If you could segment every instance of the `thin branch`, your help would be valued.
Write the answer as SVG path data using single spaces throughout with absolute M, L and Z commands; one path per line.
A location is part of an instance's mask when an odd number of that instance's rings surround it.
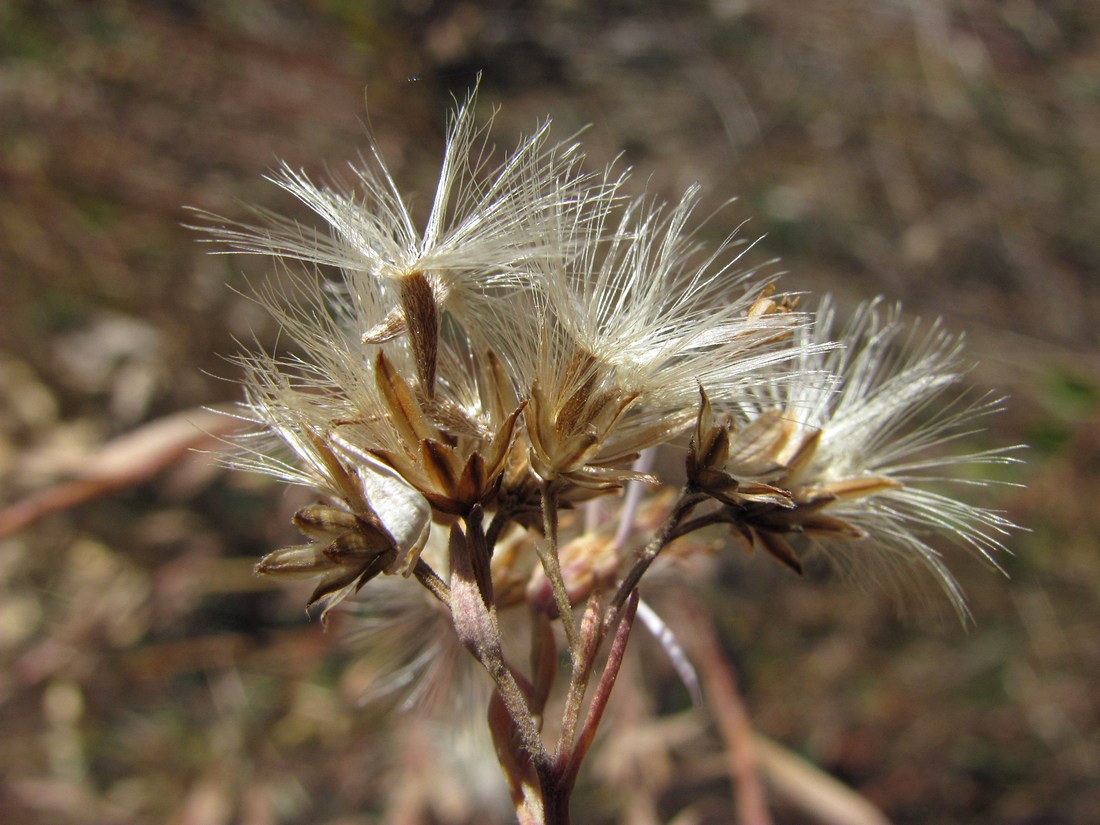
M 671 542 L 682 519 L 696 506 L 708 497 L 704 494 L 685 491 L 650 542 L 638 554 L 633 565 L 624 578 L 611 602 L 605 622 L 605 629 L 610 630 L 611 625 L 616 624 L 623 606 L 634 591 L 642 577 L 664 548 Z
M 575 783 L 580 766 L 592 743 L 607 706 L 624 657 L 639 598 L 636 590 L 630 596 L 615 630 L 615 634 L 605 666 L 595 690 L 589 710 L 570 757 L 561 782 L 561 786 L 567 796 Z
M 633 479 L 628 482 L 619 519 L 619 524 L 613 540 L 613 548 L 617 551 L 625 547 L 632 532 L 636 527 L 637 514 L 646 485 L 638 479 Z M 657 452 L 656 448 L 651 447 L 644 450 L 632 466 L 632 471 L 639 473 L 649 473 L 653 466 Z
M 418 581 L 449 609 L 451 605 L 451 597 L 450 588 L 429 564 L 422 559 L 418 559 L 413 572 Z
M 531 707 L 532 713 L 541 718 L 553 686 L 557 672 L 557 646 L 550 618 L 543 610 L 533 610 L 531 619 L 532 625 L 532 637 L 530 653 L 530 663 L 532 676 Z
M 195 408 L 168 415 L 145 424 L 110 441 L 72 467 L 75 477 L 30 494 L 0 510 L 0 537 L 15 533 L 54 513 L 68 509 L 99 496 L 141 482 L 188 456 L 188 452 L 211 445 L 216 452 L 219 443 L 246 426 L 241 420 L 232 416 L 228 408 Z
M 760 734 L 755 734 L 754 742 L 762 771 L 775 791 L 814 820 L 825 825 L 891 825 L 890 820 L 868 800 L 792 751 Z
M 505 528 L 510 524 L 513 513 L 506 507 L 500 507 L 494 514 L 486 531 L 486 544 L 491 559 L 495 549 L 496 544 Z
M 557 497 L 551 482 L 546 482 L 542 488 L 544 524 L 546 543 L 535 541 L 536 550 L 547 578 L 550 583 L 559 614 L 568 642 L 571 659 L 575 669 L 581 656 L 581 643 L 572 611 L 572 606 L 561 571 L 558 549 L 558 512 Z
M 464 519 L 466 526 L 466 546 L 473 573 L 483 600 L 486 606 L 491 608 L 495 605 L 494 589 L 491 568 L 491 559 L 483 526 L 483 511 L 480 505 L 474 505 Z
M 500 631 L 494 607 L 486 603 L 482 589 L 475 574 L 471 557 L 483 537 L 468 538 L 457 523 L 451 527 L 450 543 L 451 575 L 451 612 L 454 628 L 461 642 L 485 668 L 493 680 L 523 745 L 540 776 L 549 768 L 549 756 L 541 738 L 539 727 L 530 709 L 527 699 L 512 670 L 503 656 Z
M 561 731 L 554 758 L 554 764 L 557 770 L 563 770 L 570 757 L 576 734 L 576 728 L 581 708 L 590 680 L 597 652 L 602 638 L 601 604 L 594 593 L 588 600 L 581 628 L 581 648 L 580 655 L 574 663 L 562 718 Z
M 728 508 L 724 508 L 692 519 L 684 523 L 674 531 L 670 540 L 671 541 L 706 527 L 718 524 L 736 524 L 738 520 L 735 513 Z

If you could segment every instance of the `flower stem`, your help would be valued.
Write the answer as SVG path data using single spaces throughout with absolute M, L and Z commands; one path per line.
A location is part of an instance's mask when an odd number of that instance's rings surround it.
M 536 541 L 535 545 L 544 571 L 551 586 L 556 604 L 568 642 L 572 662 L 575 669 L 582 655 L 581 644 L 572 611 L 572 606 L 561 571 L 558 549 L 557 529 L 558 525 L 558 509 L 556 492 L 551 482 L 546 482 L 542 488 L 544 527 L 546 543 Z
M 413 571 L 414 577 L 441 602 L 450 609 L 451 590 L 447 584 L 429 564 L 422 559 L 418 559 Z
M 594 594 L 588 600 L 581 628 L 581 656 L 574 662 L 562 717 L 561 730 L 554 757 L 555 768 L 563 771 L 572 753 L 581 706 L 589 684 L 597 652 L 603 637 L 601 618 L 601 607 L 598 597 Z
M 638 592 L 634 590 L 630 595 L 616 627 L 615 634 L 610 651 L 585 720 L 562 776 L 562 785 L 566 798 L 571 794 L 580 766 L 592 743 L 607 706 L 625 654 L 626 648 L 639 600 Z
M 465 535 L 458 524 L 452 525 L 450 541 L 451 575 L 451 611 L 454 628 L 461 642 L 488 672 L 515 728 L 522 745 L 539 775 L 548 769 L 549 756 L 542 741 L 538 723 L 531 711 L 526 697 L 515 675 L 503 656 L 501 636 L 494 606 L 486 600 L 486 594 L 476 575 L 472 557 L 484 547 L 484 535 L 478 535 L 480 520 L 468 520 L 471 535 Z
M 661 552 L 674 538 L 678 537 L 677 529 L 683 519 L 699 504 L 708 497 L 704 494 L 695 492 L 685 491 L 649 543 L 638 554 L 633 565 L 625 576 L 611 602 L 604 624 L 605 632 L 618 625 L 618 618 L 624 605 L 635 590 L 642 577 Z

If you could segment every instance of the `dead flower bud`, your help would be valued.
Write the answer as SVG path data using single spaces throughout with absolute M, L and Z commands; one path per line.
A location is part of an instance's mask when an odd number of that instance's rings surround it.
M 308 602 L 308 606 L 322 603 L 322 621 L 335 605 L 393 564 L 398 555 L 398 548 L 392 536 L 379 524 L 372 524 L 346 511 L 329 505 L 317 504 L 300 509 L 294 516 L 293 522 L 310 540 L 309 544 L 281 549 L 268 554 L 256 566 L 256 572 L 265 575 L 301 578 L 321 578 Z
M 293 449 L 305 468 L 298 470 L 265 455 L 251 456 L 244 465 L 318 488 L 330 495 L 332 502 L 303 508 L 294 516 L 294 524 L 311 540 L 309 544 L 277 550 L 263 558 L 255 569 L 260 574 L 304 578 L 321 578 L 308 604 L 322 604 L 322 618 L 340 601 L 360 589 L 365 582 L 382 572 L 409 574 L 428 538 L 430 523 L 430 508 L 427 501 L 390 468 L 337 436 L 322 434 L 287 411 L 265 406 L 253 410 L 277 421 L 277 431 Z M 285 421 L 275 418 L 277 412 L 285 416 Z
M 785 508 L 792 507 L 791 494 L 782 486 L 764 481 L 775 481 L 784 474 L 782 451 L 785 441 L 780 431 L 768 432 L 766 428 L 749 426 L 746 431 L 735 433 L 731 419 L 716 423 L 711 404 L 705 390 L 699 387 L 701 400 L 695 428 L 689 445 L 686 466 L 689 483 L 696 489 L 709 495 L 718 501 L 735 508 L 754 502 Z
M 537 380 L 532 386 L 530 399 L 525 413 L 532 471 L 543 481 L 561 481 L 592 492 L 609 492 L 618 490 L 624 482 L 635 476 L 627 467 L 637 455 L 629 453 L 623 455 L 601 456 L 606 440 L 621 417 L 638 396 L 624 393 L 613 387 L 599 387 L 596 382 L 595 364 L 589 363 L 585 368 L 590 374 L 568 393 L 555 397 L 547 393 Z

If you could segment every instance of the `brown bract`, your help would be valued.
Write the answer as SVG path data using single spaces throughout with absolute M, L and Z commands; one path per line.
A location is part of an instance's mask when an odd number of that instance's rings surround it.
M 778 449 L 782 444 L 776 439 L 769 445 L 736 437 L 732 422 L 728 420 L 716 422 L 712 406 L 704 389 L 700 387 L 701 401 L 694 432 L 690 442 L 686 464 L 688 481 L 694 488 L 731 507 L 740 508 L 750 502 L 762 502 L 785 508 L 792 507 L 790 492 L 779 486 L 763 482 L 763 478 L 773 479 L 783 474 L 785 467 L 781 461 Z M 753 423 L 744 432 L 755 428 Z
M 824 482 L 807 478 L 822 438 L 821 429 L 801 427 L 793 417 L 778 410 L 766 410 L 738 431 L 729 420 L 717 423 L 706 392 L 700 387 L 701 405 L 687 460 L 689 484 L 724 505 L 719 520 L 729 523 L 750 553 L 759 547 L 800 574 L 802 563 L 786 537 L 795 533 L 834 539 L 861 539 L 866 535 L 862 529 L 826 511 L 834 502 L 860 499 L 903 486 L 894 479 L 873 475 Z
M 347 596 L 357 592 L 368 581 L 383 572 L 392 572 L 405 550 L 375 510 L 360 472 L 350 466 L 329 435 L 321 433 L 311 426 L 303 423 L 301 429 L 313 455 L 323 468 L 333 499 L 330 503 L 320 503 L 300 509 L 293 518 L 294 525 L 311 540 L 308 544 L 280 549 L 265 556 L 255 567 L 259 574 L 301 578 L 322 577 L 308 601 L 308 607 L 324 602 L 322 620 L 327 616 L 328 611 Z M 379 506 L 390 507 L 392 502 L 379 502 Z M 415 557 L 419 551 L 409 547 Z
M 375 380 L 386 411 L 386 419 L 396 434 L 397 449 L 372 448 L 368 451 L 391 467 L 426 498 L 436 511 L 453 515 L 466 515 L 474 505 L 486 506 L 497 493 L 523 407 L 515 403 L 502 376 L 496 376 L 500 366 L 491 354 L 486 357 L 483 369 L 487 374 L 487 385 L 493 388 L 488 418 L 495 426 L 491 432 L 484 432 L 484 425 L 475 421 L 455 404 L 419 393 L 404 379 L 381 351 L 376 358 Z
M 552 388 L 545 386 L 536 379 L 532 382 L 529 401 L 525 414 L 530 451 L 531 469 L 541 480 L 575 487 L 595 495 L 618 490 L 627 481 L 640 475 L 629 470 L 629 465 L 637 456 L 638 446 L 610 438 L 615 426 L 640 395 L 636 392 L 626 392 L 604 380 L 598 360 L 591 354 L 578 349 L 565 367 L 564 373 Z

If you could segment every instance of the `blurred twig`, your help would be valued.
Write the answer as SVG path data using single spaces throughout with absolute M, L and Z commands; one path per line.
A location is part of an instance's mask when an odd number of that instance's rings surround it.
M 890 825 L 889 820 L 869 801 L 793 752 L 753 730 L 737 686 L 736 676 L 723 651 L 709 619 L 698 607 L 684 606 L 678 612 L 678 618 L 701 676 L 707 704 L 717 723 L 727 751 L 729 773 L 736 789 L 736 803 L 739 825 L 772 825 L 762 776 L 775 792 L 823 825 Z
M 777 793 L 824 825 L 891 825 L 886 816 L 867 800 L 811 763 L 774 741 L 757 733 L 752 739 L 761 770 Z
M 139 482 L 170 466 L 190 450 L 219 441 L 227 435 L 241 428 L 241 421 L 215 409 L 194 408 L 160 418 L 108 442 L 80 467 L 75 477 L 33 493 L 0 510 L 0 538 L 33 524 L 51 514 L 67 509 L 104 494 Z
M 729 773 L 735 788 L 735 801 L 739 825 L 771 825 L 772 819 L 769 812 L 755 749 L 753 732 L 737 687 L 735 674 L 726 659 L 709 620 L 701 610 L 694 606 L 686 606 L 680 610 L 681 623 L 686 624 L 685 637 L 690 640 L 689 647 L 700 672 L 707 704 L 718 724 L 719 730 L 726 747 Z

